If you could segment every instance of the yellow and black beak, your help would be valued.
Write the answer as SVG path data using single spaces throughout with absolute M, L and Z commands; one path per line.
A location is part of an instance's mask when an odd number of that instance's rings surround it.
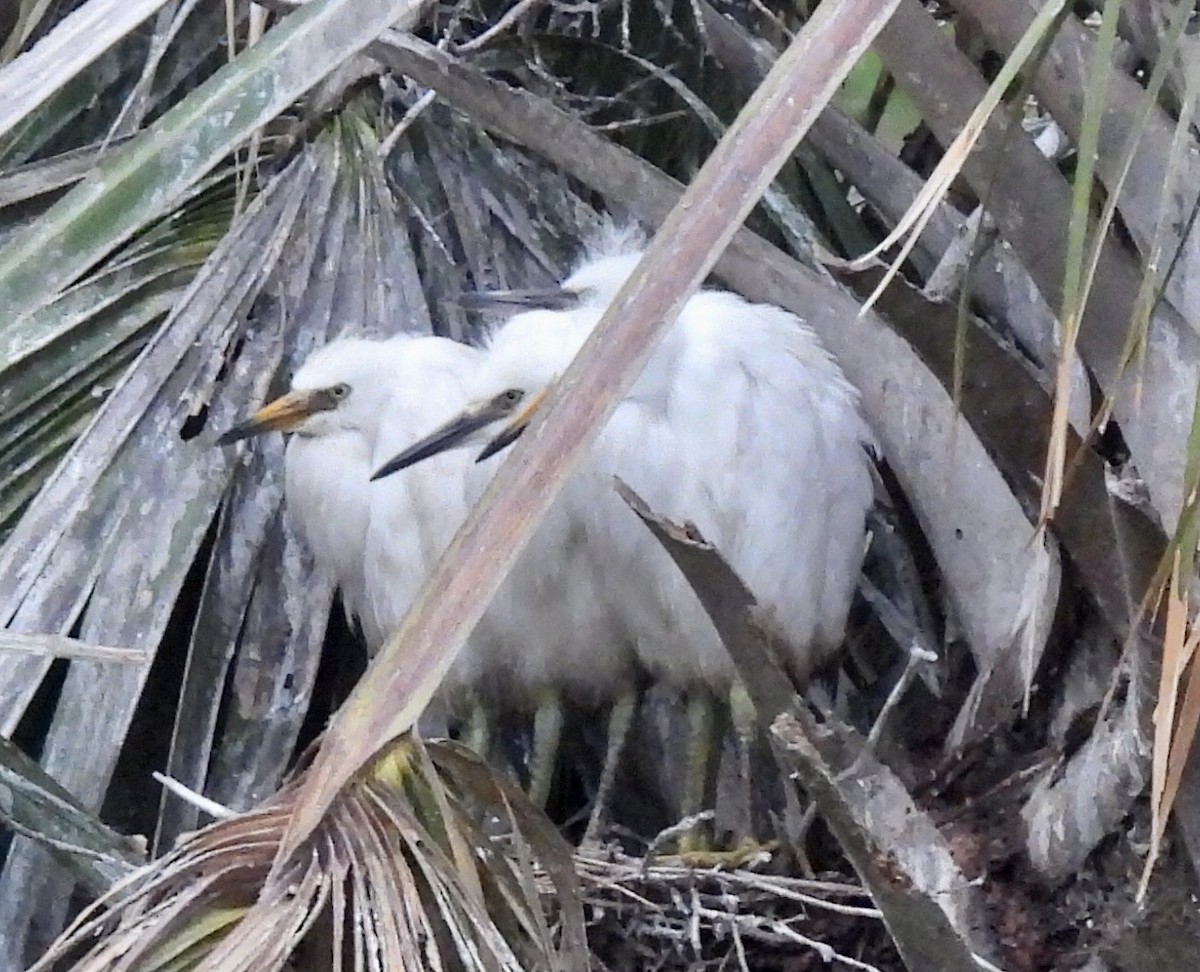
M 312 414 L 335 406 L 326 400 L 326 394 L 320 391 L 292 391 L 267 404 L 248 419 L 232 428 L 219 437 L 217 445 L 227 445 L 269 431 L 292 431 Z
M 440 453 L 466 444 L 473 434 L 504 418 L 507 412 L 499 399 L 493 399 L 468 408 L 453 419 L 409 447 L 382 465 L 371 477 L 371 481 L 376 481 Z
M 507 426 L 494 438 L 488 442 L 476 458 L 476 463 L 481 462 L 502 451 L 516 441 L 524 432 L 536 411 L 544 402 L 548 393 L 548 389 L 543 389 L 529 398 L 522 408 L 515 414 Z

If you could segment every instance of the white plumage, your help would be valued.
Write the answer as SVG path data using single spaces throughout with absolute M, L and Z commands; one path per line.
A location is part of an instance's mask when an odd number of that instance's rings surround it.
M 437 557 L 441 554 L 466 516 L 468 483 L 482 476 L 465 455 L 442 454 L 409 475 L 372 484 L 371 470 L 385 457 L 408 445 L 433 424 L 467 404 L 465 389 L 481 358 L 480 350 L 442 337 L 401 335 L 385 340 L 342 338 L 314 352 L 294 375 L 291 390 L 221 438 L 225 443 L 270 429 L 292 432 L 285 458 L 285 501 L 318 567 L 340 588 L 346 612 L 360 623 L 369 651 L 374 654 L 404 615 Z M 477 665 L 470 647 L 461 654 L 445 690 L 453 694 L 474 682 Z
M 316 563 L 340 588 L 347 613 L 358 621 L 372 655 L 399 624 L 429 573 L 496 469 L 496 464 L 478 465 L 469 451 L 444 450 L 402 474 L 371 483 L 371 470 L 468 404 L 467 387 L 475 382 L 484 354 L 481 350 L 442 338 L 402 335 L 386 341 L 342 338 L 316 351 L 294 375 L 291 390 L 221 438 L 226 443 L 270 429 L 292 432 L 285 458 L 286 502 Z M 623 672 L 601 648 L 614 638 L 606 606 L 591 594 L 596 589 L 594 546 L 582 531 L 583 507 L 597 488 L 581 475 L 564 493 L 451 668 L 438 694 L 453 712 L 464 713 L 468 702 L 481 701 L 494 711 L 535 712 L 564 685 L 580 701 L 609 702 L 633 663 L 628 649 Z M 549 766 L 539 782 L 543 799 L 549 783 Z
M 494 472 L 496 464 L 477 465 L 470 451 L 432 450 L 419 467 L 374 483 L 370 471 L 449 415 L 463 411 L 484 355 L 480 350 L 438 337 L 401 336 L 388 340 L 341 339 L 315 352 L 295 374 L 291 390 L 221 438 L 228 443 L 271 428 L 294 432 L 286 452 L 286 501 L 317 564 L 339 586 L 347 613 L 359 621 L 371 654 L 401 622 L 429 573 Z M 628 643 L 615 639 L 606 602 L 597 597 L 596 548 L 584 525 L 588 503 L 599 487 L 582 474 L 566 489 L 450 669 L 438 693 L 447 715 L 465 715 L 469 707 L 482 702 L 494 715 L 513 711 L 536 714 L 531 796 L 543 803 L 549 792 L 561 723 L 558 693 L 564 688 L 583 702 L 607 702 L 628 683 L 633 661 Z
M 625 480 L 661 515 L 693 521 L 743 578 L 791 651 L 781 661 L 801 681 L 840 644 L 864 551 L 865 516 L 873 497 L 869 453 L 874 440 L 858 409 L 858 394 L 810 329 L 791 313 L 715 290 L 692 297 L 562 493 L 527 553 L 513 570 L 503 618 L 514 626 L 494 639 L 502 667 L 520 683 L 547 682 L 599 701 L 613 697 L 632 682 L 630 647 L 644 670 L 695 698 L 707 692 L 726 695 L 737 678 L 735 668 L 705 613 L 675 565 L 612 489 L 613 474 Z M 380 468 L 379 477 L 455 446 L 489 443 L 485 456 L 520 433 L 551 383 L 561 376 L 639 260 L 639 252 L 623 252 L 618 248 L 590 259 L 554 293 L 495 295 L 499 302 L 559 306 L 517 314 L 496 331 L 468 390 L 472 402 L 462 414 Z
M 691 298 L 542 523 L 453 668 L 441 694 L 454 704 L 470 693 L 501 709 L 538 710 L 558 691 L 588 704 L 606 704 L 631 691 L 639 668 L 692 696 L 728 693 L 737 676 L 731 660 L 681 573 L 614 491 L 611 476 L 624 478 L 659 514 L 693 521 L 739 572 L 792 651 L 782 662 L 800 679 L 840 643 L 863 552 L 864 520 L 873 495 L 867 451 L 873 439 L 858 411 L 858 395 L 814 335 L 795 315 L 720 291 L 704 291 Z M 383 341 L 341 339 L 315 353 L 296 374 L 291 391 L 221 438 L 225 443 L 271 428 L 293 431 L 286 459 L 286 497 L 319 567 L 331 574 L 374 651 L 394 628 L 501 460 L 475 461 L 465 447 L 512 441 L 580 348 L 641 256 L 620 243 L 587 260 L 554 295 L 539 295 L 560 309 L 519 313 L 496 331 L 485 351 L 437 337 L 402 336 Z M 557 720 L 541 724 L 545 742 L 556 748 Z M 544 772 L 539 799 L 550 785 Z
M 612 512 L 621 512 L 608 474 L 586 461 L 556 500 L 485 613 L 442 689 L 455 699 L 464 687 L 490 709 L 536 715 L 531 795 L 539 803 L 548 797 L 561 724 L 560 696 L 564 694 L 583 706 L 604 706 L 631 690 L 636 678 L 632 635 L 603 593 L 606 549 L 598 535 Z M 414 410 L 403 410 L 405 434 L 411 444 L 391 466 L 399 475 L 375 475 L 384 484 L 404 484 L 408 477 L 452 456 L 465 486 L 468 506 L 480 496 L 498 467 L 498 460 L 476 465 L 470 445 L 482 446 L 494 432 L 494 423 L 506 415 L 502 388 L 496 400 L 475 400 L 462 409 L 444 409 L 439 417 L 452 420 L 421 441 L 411 443 Z M 414 545 L 401 539 L 415 527 L 372 512 L 368 549 L 376 543 L 398 558 Z M 538 310 L 521 316 L 536 331 L 544 321 L 547 336 L 555 334 L 559 315 Z M 368 557 L 367 595 L 386 581 L 388 570 L 371 571 L 372 557 Z M 469 381 L 471 390 L 480 386 L 478 368 Z M 379 459 L 388 456 L 380 438 Z M 398 421 L 400 410 L 392 406 L 392 420 Z M 485 352 L 479 368 L 483 368 L 492 353 Z M 387 555 L 373 561 L 387 566 Z M 622 709 L 626 724 L 631 709 Z
M 660 514 L 691 521 L 723 552 L 796 652 L 784 661 L 801 679 L 841 639 L 863 552 L 864 520 L 873 496 L 868 453 L 873 438 L 858 410 L 858 394 L 814 335 L 798 318 L 776 307 L 750 304 L 731 292 L 704 291 L 691 298 L 565 490 L 569 510 L 554 509 L 566 522 L 551 538 L 557 543 L 564 533 L 585 541 L 592 585 L 556 623 L 566 626 L 600 602 L 610 615 L 599 631 L 623 630 L 636 643 L 639 660 L 651 674 L 684 689 L 728 690 L 734 676 L 732 663 L 700 605 L 673 563 L 612 491 L 611 475 L 622 477 Z M 521 397 L 459 442 L 479 442 L 529 418 L 529 403 L 564 371 L 641 255 L 633 253 L 592 260 L 567 280 L 562 290 L 579 295 L 579 307 L 561 311 L 537 310 L 516 315 L 497 331 L 470 386 L 475 408 L 515 391 Z M 560 653 L 565 681 L 605 678 L 595 646 L 586 659 Z M 546 573 L 564 551 L 549 547 L 534 559 Z
M 729 291 L 702 291 L 690 299 L 597 443 L 597 462 L 625 479 L 660 515 L 693 521 L 738 572 L 793 651 L 783 662 L 799 681 L 840 645 L 862 558 L 866 512 L 873 499 L 869 454 L 874 440 L 859 411 L 858 394 L 811 330 L 793 315 L 775 306 L 751 304 Z M 629 564 L 623 587 L 641 596 L 625 601 L 640 610 L 638 654 L 650 672 L 686 690 L 728 691 L 735 674 L 731 660 L 682 576 L 641 524 L 626 516 L 612 535 Z M 566 282 L 597 319 L 641 257 L 636 253 L 587 265 Z
M 528 547 L 513 568 L 474 633 L 482 660 L 481 678 L 487 699 L 498 692 L 501 703 L 530 713 L 558 692 L 585 706 L 606 705 L 633 684 L 634 664 L 631 640 L 617 622 L 610 602 L 599 594 L 606 569 L 595 532 L 595 501 L 609 480 L 586 467 L 564 489 L 538 527 Z M 482 467 L 489 480 L 500 463 L 491 461 Z
M 481 474 L 459 455 L 447 454 L 431 458 L 427 468 L 412 471 L 417 474 L 370 484 L 370 518 L 364 554 L 367 605 L 363 616 L 364 632 L 369 644 L 379 644 L 398 627 L 434 563 L 446 549 L 469 510 L 468 490 Z M 450 410 L 462 408 L 468 402 L 467 391 L 482 358 L 480 350 L 449 339 L 427 337 L 410 341 L 401 362 L 389 365 L 394 391 L 383 414 L 370 472 L 385 458 L 410 444 Z M 461 653 L 451 676 L 455 689 L 473 684 L 477 663 L 470 646 Z

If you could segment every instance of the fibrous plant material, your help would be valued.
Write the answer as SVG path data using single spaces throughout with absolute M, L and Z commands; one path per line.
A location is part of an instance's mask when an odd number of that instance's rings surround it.
M 282 969 L 299 954 L 331 970 L 456 968 L 518 972 L 581 968 L 583 920 L 567 849 L 547 821 L 516 790 L 498 780 L 475 759 L 452 745 L 426 747 L 403 738 L 342 790 L 304 850 L 278 868 L 272 867 L 299 786 L 294 782 L 257 810 L 221 821 L 187 837 L 168 855 L 128 876 L 84 912 L 33 969 L 45 970 L 70 957 L 75 972 L 160 972 L 198 968 L 263 972 Z M 556 905 L 544 915 L 534 868 L 536 863 Z
M 694 969 L 698 963 L 722 961 L 736 968 L 770 968 L 808 952 L 831 967 L 877 972 L 878 968 L 860 956 L 841 953 L 833 942 L 861 943 L 879 929 L 880 912 L 870 904 L 867 892 L 856 884 L 833 880 L 807 880 L 730 866 L 704 869 L 674 858 L 642 859 L 598 849 L 592 852 L 578 851 L 575 856 L 592 948 L 612 968 Z

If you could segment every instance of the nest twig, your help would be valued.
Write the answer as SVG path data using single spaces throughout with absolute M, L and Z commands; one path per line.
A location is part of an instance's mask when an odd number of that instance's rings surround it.
M 849 882 L 798 879 L 741 868 L 697 868 L 675 857 L 650 860 L 629 856 L 613 848 L 578 850 L 575 859 L 593 953 L 620 960 L 616 964 L 625 968 L 632 957 L 639 968 L 692 969 L 712 963 L 740 969 L 769 967 L 769 954 L 794 957 L 799 950 L 809 950 L 821 964 L 870 972 L 881 972 L 879 967 L 840 952 L 829 939 L 861 939 L 865 924 L 874 927 L 881 917 L 863 887 Z

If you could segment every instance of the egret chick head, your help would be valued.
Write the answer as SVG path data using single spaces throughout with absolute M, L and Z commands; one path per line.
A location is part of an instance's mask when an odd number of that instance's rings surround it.
M 597 307 L 603 309 L 609 305 L 641 259 L 646 243 L 645 235 L 636 223 L 621 224 L 606 218 L 598 232 L 585 241 L 583 254 L 568 277 L 561 283 L 549 289 L 479 291 L 458 295 L 455 299 L 460 306 L 475 311 L 509 311 L 514 308 L 535 309 L 569 312 L 581 308 Z
M 311 396 L 321 403 L 333 406 L 315 410 L 294 430 L 297 434 L 316 437 L 354 430 L 372 437 L 377 431 L 392 388 L 381 377 L 391 366 L 390 361 L 406 338 L 395 338 L 385 341 L 346 337 L 315 351 L 297 371 L 292 380 L 292 393 Z
M 580 266 L 563 282 L 562 289 L 566 292 L 576 295 L 582 306 L 593 306 L 602 309 L 607 308 L 630 276 L 644 254 L 639 251 L 604 256 L 589 260 Z
M 608 217 L 602 224 L 598 232 L 585 241 L 584 254 L 570 275 L 562 284 L 562 289 L 577 296 L 581 304 L 607 307 L 631 274 L 643 255 L 647 241 L 644 233 L 636 223 L 620 223 Z
M 585 306 L 570 312 L 531 312 L 515 317 L 493 337 L 483 366 L 478 377 L 478 389 L 484 401 L 501 393 L 500 389 L 516 399 L 516 404 L 481 431 L 484 447 L 477 458 L 481 461 L 504 449 L 519 437 L 545 400 L 548 390 L 561 376 L 586 340 L 604 308 Z
M 218 443 L 227 444 L 271 430 L 287 432 L 309 437 L 321 437 L 346 432 L 358 432 L 370 438 L 377 431 L 381 413 L 389 393 L 386 382 L 380 380 L 381 368 L 386 368 L 400 338 L 381 341 L 356 338 L 336 340 L 314 352 L 294 375 L 290 391 L 269 403 L 249 418 L 221 436 Z
M 514 316 L 493 335 L 483 362 L 472 384 L 472 401 L 464 410 L 379 468 L 371 479 L 379 479 L 447 450 L 464 448 L 483 449 L 479 459 L 484 459 L 517 438 L 544 399 L 548 387 L 557 379 L 586 339 L 598 315 L 585 309 L 570 311 L 536 310 Z

